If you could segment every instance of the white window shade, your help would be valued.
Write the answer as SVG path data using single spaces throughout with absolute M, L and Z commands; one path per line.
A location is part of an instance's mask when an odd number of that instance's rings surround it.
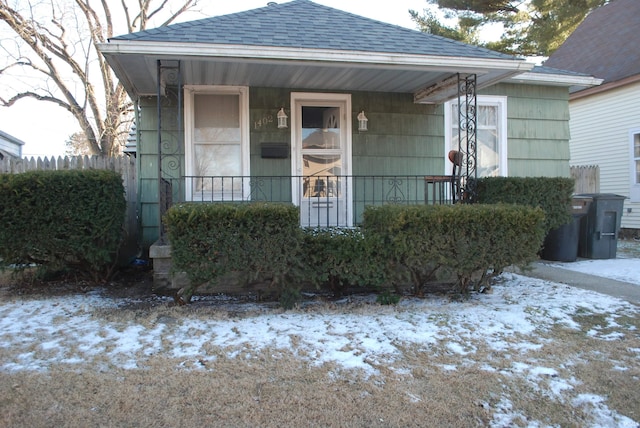
M 244 88 L 228 87 L 187 87 L 185 99 L 185 124 L 187 177 L 200 177 L 187 180 L 186 187 L 188 200 L 246 200 L 249 194 L 248 180 L 241 178 L 249 175 L 248 91 Z
M 507 176 L 507 165 L 506 106 L 507 98 L 494 96 L 477 96 L 476 126 L 477 168 L 478 177 Z M 457 150 L 459 145 L 458 136 L 459 127 L 458 118 L 458 105 L 456 99 L 445 104 L 445 155 L 451 150 Z M 451 166 L 445 162 L 445 174 L 450 174 Z

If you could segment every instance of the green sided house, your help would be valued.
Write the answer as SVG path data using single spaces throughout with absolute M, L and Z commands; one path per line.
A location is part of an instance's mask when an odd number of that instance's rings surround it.
M 160 218 L 168 206 L 179 201 L 263 201 L 290 202 L 299 206 L 301 226 L 357 226 L 366 205 L 388 203 L 424 204 L 453 202 L 466 198 L 463 181 L 474 176 L 569 176 L 569 86 L 590 86 L 596 81 L 588 76 L 540 67 L 511 56 L 373 20 L 303 0 L 296 0 L 253 10 L 173 25 L 112 38 L 98 47 L 137 105 L 137 160 L 139 164 L 141 233 L 143 248 L 147 248 L 162 235 Z

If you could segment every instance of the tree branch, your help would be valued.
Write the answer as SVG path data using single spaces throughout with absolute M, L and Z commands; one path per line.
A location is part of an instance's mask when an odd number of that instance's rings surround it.
M 105 59 L 95 49 L 96 43 L 105 43 L 107 39 L 113 36 L 115 17 L 112 13 L 113 0 L 74 0 L 70 2 L 55 0 L 0 0 L 0 18 L 15 35 L 13 44 L 4 42 L 0 49 L 5 56 L 0 73 L 1 79 L 13 79 L 23 86 L 9 94 L 5 92 L 12 86 L 3 84 L 4 98 L 0 98 L 0 105 L 10 106 L 22 99 L 29 98 L 53 103 L 73 113 L 94 153 L 112 154 L 118 139 L 125 130 L 132 104 L 123 87 L 115 78 Z M 196 4 L 198 0 L 177 0 L 181 5 L 175 13 L 169 11 L 170 0 L 120 0 L 127 31 L 132 32 L 136 28 L 145 29 L 150 19 L 159 17 L 161 11 L 166 10 L 170 16 L 163 25 L 173 21 L 181 14 Z M 41 85 L 33 85 L 22 78 L 22 73 L 12 71 L 22 66 L 27 76 L 32 76 L 28 69 L 43 77 Z M 130 9 L 137 2 L 138 13 L 134 14 Z M 29 48 L 30 53 L 23 54 L 24 45 Z M 84 37 L 85 27 L 89 32 L 89 37 Z M 74 9 L 65 9 L 70 4 Z M 19 5 L 12 8 L 9 3 Z

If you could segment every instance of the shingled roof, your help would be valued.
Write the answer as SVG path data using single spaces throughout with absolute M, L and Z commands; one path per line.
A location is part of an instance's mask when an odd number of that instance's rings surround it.
M 548 69 L 531 71 L 534 65 L 523 59 L 434 35 L 408 29 L 317 4 L 309 0 L 295 0 L 281 4 L 271 3 L 258 9 L 186 22 L 111 38 L 107 43 L 99 43 L 97 47 L 132 97 L 157 94 L 166 82 L 166 75 L 159 78 L 160 66 L 179 67 L 182 85 L 214 85 L 267 87 L 330 91 L 366 91 L 411 93 L 416 103 L 441 103 L 456 95 L 458 75 L 477 75 L 477 90 L 517 77 L 516 82 L 570 86 L 593 85 L 590 77 L 554 72 Z
M 563 44 L 550 57 L 544 65 L 589 74 L 604 79 L 604 83 L 615 82 L 631 76 L 640 74 L 640 0 L 615 0 L 610 3 L 591 12 Z
M 308 0 L 295 0 L 290 2 L 272 5 L 247 11 L 182 23 L 115 37 L 109 40 L 116 41 L 179 42 L 188 43 L 221 44 L 357 51 L 398 53 L 494 59 L 515 59 L 512 56 L 433 35 L 374 20 L 315 3 Z

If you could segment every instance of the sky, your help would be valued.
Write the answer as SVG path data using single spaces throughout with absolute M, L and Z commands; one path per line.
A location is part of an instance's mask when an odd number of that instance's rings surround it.
M 63 109 L 50 103 L 28 99 L 24 99 L 9 108 L 0 107 L 0 129 L 26 143 L 23 147 L 23 155 L 29 157 L 65 155 L 65 142 L 73 132 L 79 131 L 79 127 L 71 115 Z M 313 0 L 317 3 L 374 19 L 412 29 L 416 28 L 408 13 L 410 9 L 421 12 L 427 5 L 425 0 L 397 0 L 393 1 L 369 0 Z M 193 12 L 184 16 L 182 20 L 191 20 L 211 16 L 223 15 L 266 6 L 268 0 L 257 0 L 219 1 L 211 2 L 206 0 L 199 3 L 201 12 Z M 285 3 L 280 0 L 277 3 Z
M 555 400 L 561 408 L 582 408 L 591 415 L 592 421 L 584 421 L 584 426 L 637 427 L 640 420 L 633 420 L 608 407 L 608 398 L 585 389 L 571 370 L 593 356 L 578 353 L 557 366 L 537 353 L 546 341 L 545 334 L 558 326 L 587 335 L 604 346 L 637 333 L 632 324 L 619 320 L 640 317 L 640 307 L 616 298 L 566 285 L 513 274 L 505 274 L 489 294 L 473 294 L 466 300 L 453 302 L 444 296 L 431 296 L 421 299 L 406 297 L 396 306 L 375 306 L 375 296 L 361 296 L 363 308 L 349 309 L 348 304 L 337 300 L 331 307 L 308 306 L 292 311 L 272 310 L 258 303 L 233 304 L 226 300 L 210 300 L 213 309 L 201 317 L 188 310 L 180 313 L 149 312 L 147 319 L 142 310 L 134 317 L 111 318 L 99 316 L 102 310 L 126 305 L 130 301 L 101 296 L 99 291 L 75 295 L 39 297 L 14 296 L 0 299 L 0 372 L 45 373 L 49 370 L 109 370 L 110 366 L 127 370 L 144 368 L 156 354 L 174 358 L 177 370 L 211 371 L 220 355 L 250 361 L 266 349 L 275 356 L 280 352 L 288 352 L 313 365 L 333 363 L 347 370 L 359 371 L 367 376 L 406 375 L 412 370 L 404 354 L 412 345 L 432 353 L 444 352 L 455 357 L 453 363 L 434 368 L 450 372 L 476 367 L 490 376 L 494 373 L 523 380 L 550 400 Z M 559 264 L 563 268 L 586 272 L 594 270 L 602 277 L 614 277 L 640 286 L 638 258 L 620 258 Z M 495 398 L 496 403 L 489 405 L 493 416 L 490 426 L 547 426 L 547 422 L 530 420 L 512 405 L 507 393 Z M 630 348 L 628 360 L 616 362 L 616 370 L 633 370 L 640 359 L 640 348 Z M 514 362 L 506 368 L 485 357 L 483 350 L 501 354 Z M 578 320 L 588 314 L 602 321 L 585 332 Z M 430 397 L 414 397 L 418 403 Z M 387 367 L 388 373 L 381 373 L 379 367 Z

